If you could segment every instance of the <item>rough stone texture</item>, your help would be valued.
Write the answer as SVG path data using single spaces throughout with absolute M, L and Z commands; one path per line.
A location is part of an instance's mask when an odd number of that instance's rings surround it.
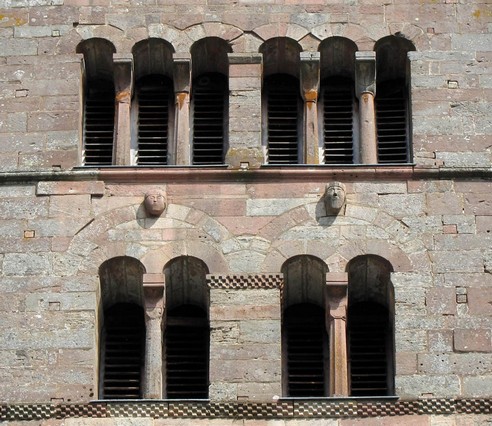
M 492 149 L 492 68 L 491 9 L 488 0 L 351 1 L 291 0 L 230 2 L 223 0 L 0 0 L 0 319 L 0 420 L 12 425 L 31 424 L 51 426 L 108 425 L 301 426 L 400 425 L 457 426 L 489 424 L 492 389 Z M 145 273 L 162 274 L 172 259 L 182 256 L 200 259 L 210 275 L 224 278 L 209 289 L 210 351 L 210 400 L 233 404 L 242 401 L 273 403 L 282 393 L 283 264 L 301 254 L 314 257 L 330 272 L 343 273 L 358 256 L 374 255 L 389 261 L 391 285 L 388 292 L 394 327 L 396 394 L 410 405 L 391 413 L 378 403 L 355 412 L 353 399 L 334 406 L 317 401 L 288 406 L 288 413 L 298 418 L 283 418 L 284 405 L 250 407 L 252 419 L 227 406 L 215 418 L 192 403 L 168 407 L 88 408 L 87 402 L 99 397 L 99 348 L 103 323 L 99 267 L 109 259 L 125 256 L 137 259 Z M 267 114 L 263 98 L 265 58 L 259 54 L 263 41 L 286 36 L 304 52 L 316 52 L 332 37 L 345 38 L 362 50 L 372 50 L 377 42 L 390 34 L 404 37 L 416 47 L 410 52 L 411 128 L 412 165 L 328 166 L 264 166 Z M 164 38 L 178 58 L 189 55 L 194 43 L 206 37 L 223 39 L 230 50 L 227 63 L 213 64 L 227 74 L 229 91 L 225 161 L 224 167 L 160 167 L 82 168 L 83 89 L 92 66 L 76 51 L 80 41 L 97 37 L 113 44 L 118 57 L 132 58 L 135 78 L 140 65 L 132 55 L 135 44 L 150 38 Z M 346 185 L 346 205 L 337 216 L 327 216 L 323 200 L 325 185 L 338 180 Z M 157 189 L 166 192 L 168 208 L 159 218 L 147 217 L 143 205 L 144 193 Z M 134 106 L 126 116 L 136 147 L 136 112 Z M 329 62 L 322 54 L 321 77 L 330 76 Z M 62 414 L 60 404 L 78 403 Z M 173 76 L 173 64 L 168 63 L 165 74 Z M 179 418 L 163 418 L 168 409 Z M 291 72 L 283 63 L 277 71 Z M 332 57 L 342 57 L 337 46 Z

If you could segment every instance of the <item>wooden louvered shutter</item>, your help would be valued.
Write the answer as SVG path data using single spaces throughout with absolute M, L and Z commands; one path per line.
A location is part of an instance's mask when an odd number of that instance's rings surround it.
M 167 165 L 167 159 L 169 132 L 169 119 L 172 93 L 170 82 L 163 77 L 157 76 L 150 76 L 141 80 L 137 88 L 138 114 L 138 144 L 137 165 Z
M 295 78 L 291 76 L 282 74 L 269 76 L 265 83 L 267 110 L 267 130 L 268 158 L 267 160 L 269 164 L 298 164 L 300 155 L 300 142 L 299 131 L 301 112 L 301 102 L 299 85 L 299 81 Z
M 189 305 L 184 305 L 169 312 L 167 317 L 166 334 L 166 396 L 170 399 L 201 399 L 208 398 L 208 391 L 209 337 L 209 327 L 205 312 L 199 308 Z
M 113 152 L 115 117 L 115 93 L 113 84 L 107 81 L 97 80 L 90 83 L 85 97 L 84 114 L 84 142 L 83 161 L 85 165 L 98 166 L 111 165 L 113 161 Z
M 103 338 L 102 368 L 103 368 L 102 389 L 103 399 L 137 399 L 142 397 L 142 371 L 144 359 L 145 326 L 142 308 L 132 304 L 118 304 L 105 312 L 105 322 Z
M 196 165 L 201 165 L 224 164 L 225 138 L 225 128 L 227 88 L 227 81 L 223 75 L 219 74 L 206 74 L 201 76 L 194 82 L 192 98 L 193 110 L 193 137 L 192 162 Z
M 327 362 L 328 339 L 325 329 L 324 313 L 322 309 L 314 305 L 308 304 L 301 304 L 288 307 L 284 314 L 284 340 L 286 347 L 284 353 L 286 357 L 287 387 L 288 397 L 321 397 L 326 396 L 328 367 Z
M 382 306 L 375 303 L 368 303 L 362 302 L 349 309 L 349 332 L 350 358 L 351 396 L 387 396 L 389 391 L 388 383 L 389 377 L 389 350 L 390 340 L 388 334 L 389 330 L 388 313 Z
M 375 102 L 376 106 L 376 114 L 378 145 L 378 163 L 405 163 L 409 161 L 408 136 L 408 103 L 405 86 L 402 81 L 393 81 L 378 85 Z
M 354 111 L 354 85 L 352 81 L 347 79 L 331 79 L 322 85 L 323 130 L 324 144 L 324 160 L 325 164 L 353 164 L 354 160 L 354 125 L 353 121 Z

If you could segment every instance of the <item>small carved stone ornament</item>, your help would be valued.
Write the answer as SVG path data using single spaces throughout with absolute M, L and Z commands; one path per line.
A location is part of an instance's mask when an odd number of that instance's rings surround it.
M 337 215 L 344 206 L 345 204 L 346 197 L 345 185 L 340 182 L 330 182 L 326 187 L 324 201 L 327 216 L 328 215 Z
M 160 191 L 156 191 L 154 192 L 146 193 L 144 200 L 144 206 L 148 214 L 155 217 L 159 216 L 163 213 L 167 206 L 165 194 Z

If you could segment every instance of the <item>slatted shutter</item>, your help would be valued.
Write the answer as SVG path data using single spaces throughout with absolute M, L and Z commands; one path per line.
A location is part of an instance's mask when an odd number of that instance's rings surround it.
M 326 396 L 328 366 L 326 360 L 327 356 L 328 340 L 325 329 L 324 311 L 315 305 L 307 304 L 298 304 L 286 309 L 284 315 L 284 341 L 287 347 L 284 353 L 286 357 L 287 383 L 287 391 L 289 397 L 321 397 Z
M 171 104 L 172 89 L 170 81 L 160 76 L 150 76 L 140 80 L 137 89 L 138 115 L 138 143 L 137 164 L 150 166 L 155 165 L 166 165 L 167 161 L 169 130 L 169 120 Z
M 382 84 L 378 84 L 377 93 L 375 101 L 376 105 L 377 132 L 378 142 L 378 163 L 404 163 L 409 162 L 408 119 L 408 103 L 405 86 L 402 81 L 393 81 Z
M 389 391 L 388 383 L 389 375 L 389 341 L 388 336 L 389 328 L 387 311 L 382 306 L 375 303 L 362 302 L 349 309 L 350 374 L 351 378 L 351 396 L 387 396 Z
M 201 399 L 208 398 L 208 381 L 209 337 L 209 327 L 205 312 L 200 308 L 190 305 L 184 305 L 170 311 L 167 316 L 166 333 L 165 339 L 166 343 L 166 394 L 168 399 Z
M 341 79 L 331 79 L 322 85 L 323 132 L 324 144 L 324 160 L 325 164 L 353 164 L 354 160 L 354 84 L 351 80 L 339 78 Z
M 222 74 L 213 73 L 203 75 L 196 79 L 193 86 L 192 102 L 193 106 L 193 137 L 192 162 L 196 165 L 203 165 L 224 164 L 226 112 L 227 86 L 227 80 Z
M 143 310 L 134 304 L 118 304 L 106 311 L 103 338 L 102 369 L 103 368 L 102 389 L 103 399 L 137 399 L 142 397 L 141 381 L 144 356 L 145 328 Z
M 299 144 L 300 142 L 299 131 L 301 112 L 301 102 L 299 85 L 299 81 L 295 78 L 291 76 L 282 74 L 276 74 L 267 78 L 265 82 L 265 90 L 267 106 L 267 130 L 268 158 L 267 160 L 269 164 L 298 164 L 300 155 L 299 152 Z
M 85 97 L 84 114 L 84 142 L 83 161 L 85 165 L 94 166 L 100 166 L 111 165 L 113 161 L 113 149 L 115 118 L 115 93 L 113 84 L 107 81 L 97 80 L 90 83 Z

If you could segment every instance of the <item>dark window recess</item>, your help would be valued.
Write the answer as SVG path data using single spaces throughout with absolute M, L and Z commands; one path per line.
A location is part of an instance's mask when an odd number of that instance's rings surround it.
M 354 102 L 353 83 L 350 79 L 336 78 L 325 82 L 322 86 L 323 129 L 324 144 L 325 164 L 351 164 L 354 162 L 353 141 L 353 125 Z
M 379 304 L 367 302 L 360 302 L 349 309 L 350 365 L 351 396 L 384 396 L 388 395 L 389 346 L 389 336 L 388 311 Z
M 405 163 L 409 161 L 408 136 L 408 102 L 405 85 L 402 81 L 391 81 L 378 85 L 375 102 L 376 106 L 377 131 L 378 143 L 378 163 Z
M 224 164 L 226 112 L 227 82 L 226 78 L 222 74 L 212 73 L 202 75 L 195 80 L 193 87 L 192 99 L 193 105 L 193 164 L 207 165 L 218 164 Z
M 107 81 L 100 80 L 89 82 L 89 86 L 85 96 L 84 123 L 84 150 L 83 154 L 84 164 L 98 166 L 111 165 L 113 161 L 113 148 L 115 117 L 115 93 L 113 84 Z
M 328 339 L 325 329 L 324 311 L 315 305 L 307 304 L 298 304 L 286 309 L 284 315 L 284 341 L 286 345 L 286 354 L 287 384 L 288 397 L 321 397 L 326 396 L 327 380 L 327 357 Z
M 166 375 L 167 379 L 166 388 L 166 394 L 168 399 L 201 399 L 208 398 L 208 387 L 209 329 L 206 313 L 198 307 L 190 305 L 184 305 L 170 311 L 167 316 L 166 339 Z
M 281 74 L 268 77 L 265 82 L 267 104 L 268 164 L 297 164 L 299 160 L 299 121 L 301 114 L 301 102 L 299 85 L 299 81 L 295 78 L 288 75 Z
M 144 360 L 145 329 L 143 309 L 134 304 L 117 304 L 104 313 L 105 323 L 103 333 L 102 367 L 103 371 L 102 384 L 103 399 L 137 399 L 142 397 L 142 371 Z
M 167 160 L 168 139 L 169 131 L 169 114 L 171 103 L 171 82 L 164 77 L 158 76 L 149 76 L 140 80 L 137 89 L 138 113 L 138 144 L 137 165 L 167 165 Z

